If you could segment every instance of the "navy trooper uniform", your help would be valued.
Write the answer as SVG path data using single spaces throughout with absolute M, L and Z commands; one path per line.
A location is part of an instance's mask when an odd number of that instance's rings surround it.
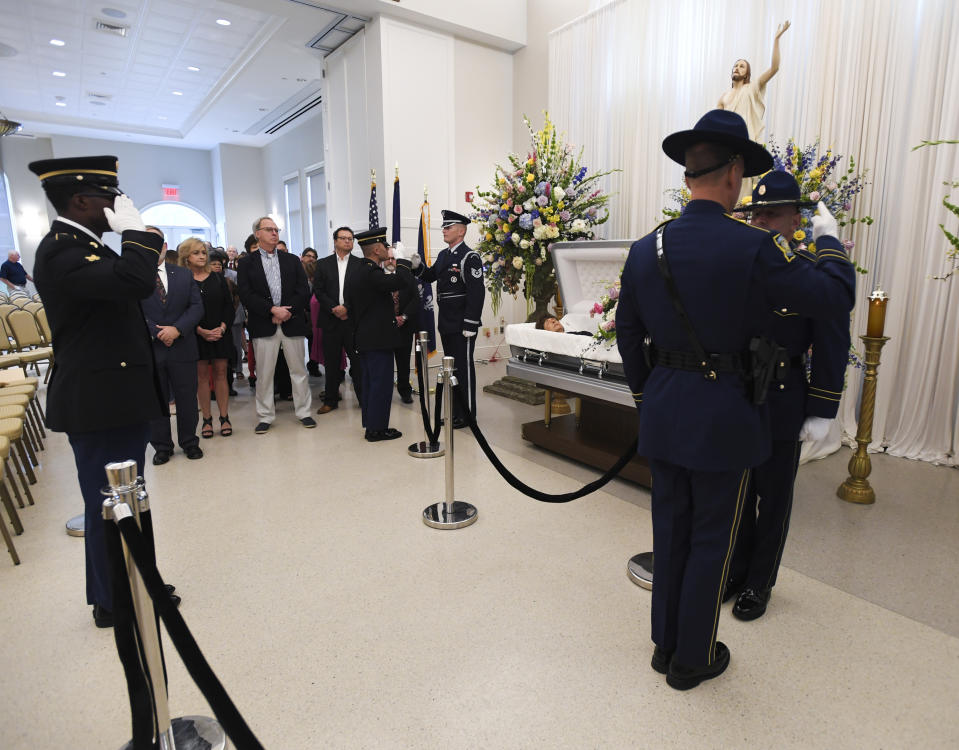
M 361 364 L 362 385 L 360 399 L 365 437 L 370 442 L 399 438 L 402 433 L 389 427 L 393 386 L 393 371 L 394 351 L 402 342 L 402 333 L 397 326 L 392 292 L 406 288 L 414 283 L 409 270 L 409 261 L 397 259 L 397 271 L 389 275 L 372 258 L 364 257 L 358 266 L 346 291 L 344 302 L 354 322 L 354 345 Z M 354 235 L 361 248 L 376 243 L 386 245 L 387 228 L 376 228 Z
M 775 585 L 789 526 L 794 484 L 801 448 L 800 431 L 807 417 L 834 419 L 837 413 L 843 387 L 850 343 L 849 318 L 845 313 L 829 319 L 814 320 L 798 314 L 787 306 L 778 306 L 772 311 L 771 336 L 790 358 L 786 378 L 772 384 L 767 398 L 771 424 L 772 452 L 768 459 L 754 470 L 746 499 L 727 585 L 727 599 L 742 591 L 732 613 L 741 619 L 755 619 L 764 613 L 771 589 Z M 794 177 L 783 171 L 773 171 L 764 176 L 753 190 L 751 203 L 743 210 L 779 206 L 795 206 L 796 210 L 815 207 L 815 202 L 801 200 L 800 189 Z M 803 247 L 793 249 L 798 263 L 816 265 L 818 253 L 825 255 L 843 252 L 837 237 L 823 236 L 813 250 Z M 811 360 L 806 360 L 811 346 Z
M 842 252 L 821 255 L 817 264 L 801 263 L 777 244 L 773 235 L 729 216 L 721 204 L 694 198 L 679 217 L 632 244 L 624 269 L 616 319 L 618 345 L 639 417 L 639 453 L 650 460 L 655 570 L 651 606 L 652 638 L 657 647 L 652 664 L 676 688 L 684 674 L 700 675 L 680 690 L 721 672 L 730 659 L 728 649 L 716 640 L 720 605 L 751 469 L 768 459 L 770 448 L 769 420 L 766 405 L 756 405 L 745 387 L 742 361 L 752 338 L 762 333 L 771 309 L 777 304 L 807 315 L 834 317 L 848 312 L 854 303 L 854 270 Z M 735 113 L 716 109 L 700 119 L 695 128 L 668 136 L 662 144 L 667 156 L 684 165 L 686 148 L 702 142 L 714 143 L 744 157 L 746 177 L 769 170 L 773 159 L 762 147 L 749 140 L 744 120 Z M 710 360 L 703 369 L 657 264 L 657 234 L 691 326 Z M 646 337 L 652 341 L 653 357 L 646 361 Z
M 85 508 L 86 601 L 105 610 L 112 611 L 112 591 L 102 526 L 102 487 L 107 484 L 104 466 L 111 461 L 135 459 L 142 475 L 150 421 L 168 415 L 166 400 L 160 396 L 151 341 L 139 302 L 156 291 L 158 256 L 164 239 L 153 232 L 124 230 L 120 254 L 103 244 L 91 230 L 59 215 L 37 248 L 34 272 L 35 281 L 50 323 L 55 357 L 47 392 L 46 420 L 50 430 L 66 432 L 73 449 Z M 85 192 L 123 195 L 118 187 L 116 156 L 42 160 L 29 165 L 48 192 L 83 182 Z
M 445 356 L 452 356 L 457 377 L 463 394 L 468 399 L 469 409 L 476 416 L 476 382 L 473 355 L 485 297 L 482 262 L 478 253 L 462 242 L 455 246 L 442 250 L 429 268 L 421 266 L 413 272 L 422 283 L 437 282 L 438 314 L 437 329 L 440 335 Z M 450 210 L 442 210 L 443 227 L 458 224 L 469 225 L 469 218 Z M 454 399 L 453 417 L 455 426 L 465 426 L 466 422 L 458 400 Z

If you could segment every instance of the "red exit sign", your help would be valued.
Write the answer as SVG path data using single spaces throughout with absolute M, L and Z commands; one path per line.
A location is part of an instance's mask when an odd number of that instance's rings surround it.
M 168 201 L 180 201 L 180 186 L 164 184 L 162 186 L 163 200 Z

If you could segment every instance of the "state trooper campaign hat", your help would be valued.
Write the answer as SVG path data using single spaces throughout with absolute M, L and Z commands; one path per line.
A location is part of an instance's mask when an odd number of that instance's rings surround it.
M 365 231 L 354 234 L 354 240 L 361 246 L 377 243 L 381 243 L 385 245 L 389 244 L 386 239 L 387 233 L 387 227 L 377 227 Z
M 752 202 L 737 209 L 747 211 L 759 208 L 789 205 L 795 205 L 797 209 L 804 208 L 813 208 L 817 205 L 815 201 L 807 200 L 802 200 L 800 187 L 794 176 L 782 170 L 769 171 L 757 184 L 752 191 Z
M 116 156 L 104 155 L 40 160 L 30 163 L 28 167 L 40 180 L 45 191 L 72 186 L 78 186 L 107 195 L 124 195 L 118 184 L 118 160 Z
M 443 221 L 441 227 L 446 228 L 458 224 L 460 224 L 468 226 L 471 222 L 469 218 L 461 214 L 451 210 L 442 210 L 441 212 Z
M 744 178 L 759 175 L 771 169 L 773 165 L 773 158 L 764 147 L 749 138 L 747 126 L 743 118 L 736 113 L 728 110 L 715 109 L 708 112 L 697 122 L 693 129 L 676 132 L 666 137 L 662 144 L 663 150 L 670 159 L 685 166 L 685 153 L 688 148 L 700 143 L 713 143 L 728 147 L 737 155 L 741 155 L 744 160 Z M 687 172 L 686 177 L 700 176 L 726 165 L 720 164 L 711 169 L 701 170 L 694 174 Z

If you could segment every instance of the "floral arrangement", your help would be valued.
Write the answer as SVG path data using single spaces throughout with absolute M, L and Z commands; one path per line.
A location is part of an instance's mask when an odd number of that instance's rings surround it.
M 932 276 L 933 280 L 947 280 L 959 271 L 959 236 L 949 231 L 944 224 L 940 222 L 939 227 L 951 247 L 946 252 L 946 257 L 953 267 L 944 274 Z M 925 140 L 911 150 L 913 151 L 926 146 L 936 146 L 946 144 L 959 144 L 959 140 L 945 140 L 931 141 Z M 950 195 L 946 194 L 941 203 L 950 213 L 959 219 L 959 205 L 948 202 Z M 942 184 L 948 188 L 959 188 L 959 181 L 946 180 Z
M 596 181 L 616 170 L 588 174 L 588 169 L 581 164 L 582 149 L 577 157 L 545 113 L 545 124 L 541 130 L 534 131 L 528 118 L 523 117 L 531 138 L 531 150 L 524 159 L 514 154 L 508 155 L 508 166 L 496 165 L 493 186 L 484 192 L 478 187 L 471 217 L 481 233 L 478 251 L 483 259 L 485 279 L 494 312 L 498 311 L 503 291 L 515 295 L 521 289 L 526 299 L 529 319 L 534 320 L 545 308 L 556 289 L 551 249 L 553 242 L 594 238 L 596 227 L 608 220 L 608 196 L 596 185 Z
M 802 199 L 816 202 L 823 201 L 835 218 L 840 227 L 859 223 L 870 225 L 875 221 L 869 216 L 855 217 L 850 215 L 853 199 L 865 188 L 868 169 L 857 175 L 855 159 L 850 157 L 845 171 L 839 176 L 836 171 L 842 159 L 841 154 L 834 154 L 831 148 L 821 152 L 820 140 L 803 148 L 790 138 L 783 147 L 771 140 L 766 146 L 773 158 L 773 169 L 785 171 L 793 175 L 799 184 Z M 791 238 L 797 243 L 798 249 L 815 249 L 814 243 L 805 241 L 812 235 L 811 221 L 816 209 L 804 209 L 800 211 L 802 217 L 800 227 Z M 666 191 L 668 198 L 679 208 L 664 208 L 663 215 L 673 218 L 677 218 L 691 197 L 685 185 L 681 188 Z M 850 254 L 855 246 L 854 240 L 848 239 L 842 243 Z M 738 207 L 747 207 L 751 201 L 751 196 L 746 196 Z M 861 273 L 867 272 L 856 263 L 857 270 Z M 736 218 L 743 218 L 742 212 L 735 212 Z
M 608 287 L 606 294 L 602 296 L 600 301 L 596 303 L 590 313 L 590 317 L 600 316 L 598 329 L 592 338 L 610 344 L 616 340 L 615 320 L 621 285 L 621 281 L 618 279 Z

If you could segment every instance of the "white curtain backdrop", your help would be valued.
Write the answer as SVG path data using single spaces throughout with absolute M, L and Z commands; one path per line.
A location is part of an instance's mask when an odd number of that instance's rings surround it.
M 949 190 L 942 182 L 959 179 L 959 146 L 947 145 L 910 151 L 924 139 L 959 138 L 959 4 L 952 0 L 766 0 L 650 2 L 646 0 L 613 0 L 551 33 L 549 47 L 549 111 L 558 128 L 585 151 L 586 163 L 593 169 L 623 168 L 609 178 L 612 217 L 604 227 L 607 238 L 640 237 L 661 220 L 666 189 L 681 186 L 681 169 L 662 154 L 661 141 L 670 132 L 688 128 L 716 103 L 730 83 L 731 66 L 738 57 L 749 60 L 754 78 L 768 68 L 776 25 L 790 19 L 792 26 L 781 39 L 782 66 L 766 89 L 766 137 L 783 144 L 790 136 L 805 146 L 817 140 L 869 171 L 869 184 L 854 204 L 854 214 L 873 216 L 873 226 L 845 227 L 842 238 L 856 241 L 852 256 L 869 272 L 860 278 L 852 326 L 854 344 L 865 330 L 867 294 L 879 283 L 890 294 L 885 333 L 891 338 L 882 352 L 872 450 L 954 466 L 959 438 L 959 276 L 943 283 L 929 278 L 948 270 L 945 240 L 937 226 L 952 217 L 940 203 Z M 850 367 L 838 422 L 848 443 L 855 434 L 862 373 Z M 816 446 L 817 455 L 831 446 Z

